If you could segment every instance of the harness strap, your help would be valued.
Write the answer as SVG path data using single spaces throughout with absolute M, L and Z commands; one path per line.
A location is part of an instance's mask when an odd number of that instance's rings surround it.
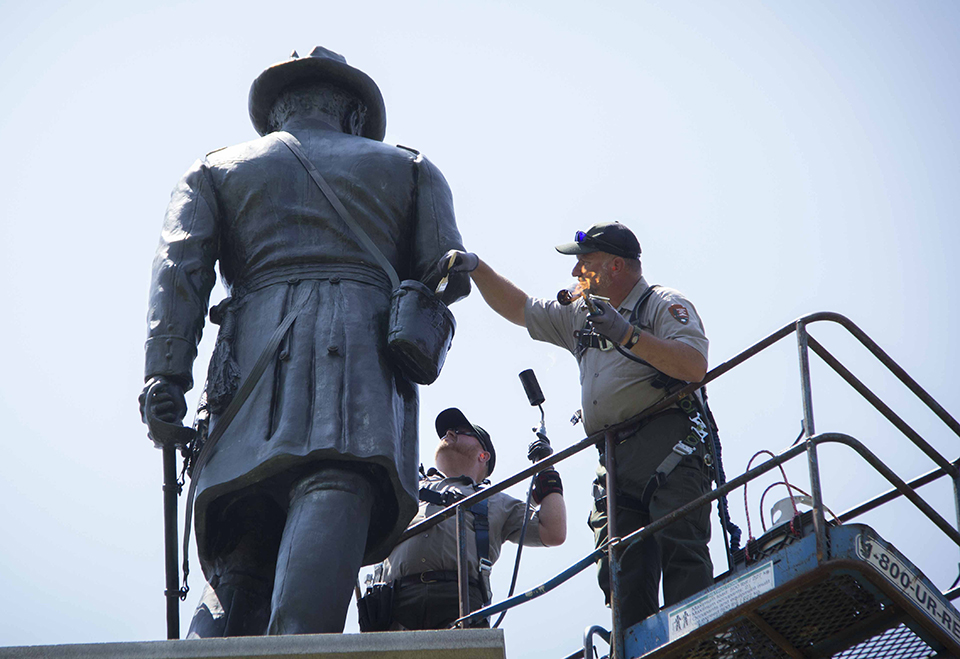
M 484 607 L 490 602 L 492 593 L 490 586 L 490 577 L 492 569 L 492 563 L 490 559 L 490 541 L 488 507 L 488 500 L 486 499 L 472 506 L 467 510 L 474 515 L 474 530 L 479 566 L 479 581 L 484 598 Z M 419 500 L 441 506 L 447 507 L 466 497 L 461 493 L 451 490 L 442 493 L 423 486 L 419 491 L 418 496 Z
M 479 563 L 479 575 L 484 597 L 484 607 L 491 601 L 490 575 L 491 577 L 492 563 L 489 557 L 489 531 L 488 500 L 486 499 L 476 504 L 468 510 L 474 514 L 474 527 Z
M 649 511 L 649 504 L 656 491 L 679 464 L 683 458 L 694 454 L 699 442 L 690 434 L 685 437 L 674 446 L 666 458 L 662 461 L 648 481 L 641 495 L 641 505 Z

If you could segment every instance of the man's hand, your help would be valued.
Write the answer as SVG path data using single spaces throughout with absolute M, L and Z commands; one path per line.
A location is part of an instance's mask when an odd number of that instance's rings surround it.
M 553 450 L 548 439 L 538 436 L 538 439 L 533 442 L 529 445 L 527 457 L 532 462 L 537 462 L 550 456 L 553 452 Z
M 467 296 L 471 289 L 471 283 L 469 272 L 475 269 L 479 263 L 479 258 L 474 254 L 450 249 L 431 270 L 429 275 L 425 278 L 424 282 L 432 291 L 437 288 L 443 277 L 447 277 L 447 282 L 444 289 L 440 293 L 440 298 L 444 304 L 449 305 Z
M 479 259 L 477 255 L 473 253 L 456 250 L 449 250 L 441 259 L 438 265 L 442 276 L 448 272 L 471 272 L 477 268 L 479 264 Z M 451 258 L 453 259 L 452 265 Z
M 632 336 L 633 329 L 629 321 L 608 303 L 602 300 L 593 299 L 593 304 L 598 308 L 598 312 L 589 314 L 587 318 L 591 323 L 596 332 L 619 345 L 624 343 Z
M 147 382 L 143 391 L 139 397 L 140 411 L 142 420 L 147 423 L 147 414 L 158 420 L 173 424 L 179 424 L 185 415 L 187 410 L 184 388 L 172 380 L 163 376 L 154 376 Z

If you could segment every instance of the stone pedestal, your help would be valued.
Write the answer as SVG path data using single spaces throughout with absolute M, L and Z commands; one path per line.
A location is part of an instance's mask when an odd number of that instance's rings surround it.
M 332 634 L 212 639 L 42 646 L 0 647 L 0 659 L 173 659 L 286 659 L 506 659 L 503 630 L 470 629 L 456 630 L 368 633 L 362 634 Z

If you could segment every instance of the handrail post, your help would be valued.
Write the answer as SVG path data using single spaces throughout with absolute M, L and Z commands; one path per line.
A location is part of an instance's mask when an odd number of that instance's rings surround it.
M 619 563 L 617 556 L 618 537 L 617 520 L 617 505 L 615 445 L 614 433 L 608 430 L 604 435 L 604 462 L 606 474 L 607 538 L 609 542 L 608 559 L 610 598 L 613 642 L 611 648 L 613 659 L 623 659 L 623 635 L 620 622 Z
M 467 533 L 464 506 L 457 504 L 456 519 L 457 545 L 458 588 L 459 606 L 459 617 L 463 618 L 470 614 L 469 593 L 468 562 L 466 547 L 466 537 Z M 460 628 L 464 627 L 461 623 Z
M 960 531 L 960 473 L 956 473 L 952 478 L 954 489 L 954 497 L 956 506 L 957 528 Z M 960 580 L 960 576 L 958 576 L 958 580 Z
M 813 502 L 813 522 L 816 544 L 817 564 L 822 564 L 826 557 L 825 519 L 816 444 L 812 440 L 815 433 L 807 330 L 805 321 L 802 319 L 797 321 L 796 329 L 797 335 L 804 417 L 803 429 L 806 440 L 806 449 L 808 460 L 809 477 Z

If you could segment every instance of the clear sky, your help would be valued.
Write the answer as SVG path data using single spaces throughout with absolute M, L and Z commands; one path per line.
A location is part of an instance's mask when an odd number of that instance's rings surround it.
M 250 82 L 268 65 L 324 44 L 376 79 L 387 104 L 387 142 L 415 146 L 440 167 L 452 188 L 465 243 L 530 294 L 549 298 L 569 283 L 572 261 L 552 249 L 596 221 L 621 220 L 640 236 L 647 279 L 680 289 L 693 301 L 707 328 L 713 367 L 799 316 L 819 310 L 838 311 L 856 322 L 951 412 L 960 416 L 957 367 L 960 134 L 958 117 L 960 4 L 952 2 L 447 2 L 45 2 L 0 4 L 0 203 L 1 415 L 4 453 L 0 466 L 0 645 L 161 639 L 164 635 L 160 453 L 147 440 L 137 412 L 150 266 L 169 192 L 194 159 L 213 149 L 256 137 L 245 110 Z M 435 443 L 432 418 L 444 407 L 457 405 L 494 435 L 501 478 L 522 468 L 538 412 L 528 405 L 516 374 L 533 367 L 546 396 L 547 426 L 555 447 L 566 447 L 583 437 L 567 420 L 580 404 L 574 358 L 498 318 L 476 294 L 454 307 L 459 329 L 439 382 L 421 390 L 421 455 L 429 463 Z M 799 433 L 802 414 L 795 343 L 790 338 L 710 386 L 729 475 L 740 473 L 756 450 L 784 450 Z M 576 650 L 585 626 L 610 623 L 590 569 L 548 595 L 507 615 L 505 626 L 510 657 L 558 657 Z M 908 479 L 932 469 L 933 464 L 814 357 L 814 404 L 818 431 L 845 431 L 861 440 Z M 955 460 L 960 442 L 841 330 L 819 323 L 811 331 L 941 452 Z M 518 586 L 527 590 L 592 550 L 586 519 L 595 454 L 587 452 L 562 466 L 570 515 L 569 541 L 560 549 L 527 550 Z M 957 577 L 958 549 L 907 504 L 896 504 L 866 520 L 918 565 L 943 590 Z M 821 451 L 825 497 L 838 514 L 888 487 L 848 448 Z M 922 492 L 952 523 L 956 521 L 950 486 L 942 482 Z M 509 548 L 494 570 L 496 599 L 506 594 L 513 554 Z M 203 585 L 195 563 L 190 596 L 181 609 L 185 628 Z M 750 518 L 759 536 L 759 496 L 773 475 L 749 489 Z M 202 382 L 214 334 L 208 330 L 195 373 Z M 745 526 L 742 491 L 730 500 L 734 519 Z M 796 461 L 788 474 L 806 490 L 806 468 Z M 713 542 L 717 573 L 725 569 L 720 543 Z

